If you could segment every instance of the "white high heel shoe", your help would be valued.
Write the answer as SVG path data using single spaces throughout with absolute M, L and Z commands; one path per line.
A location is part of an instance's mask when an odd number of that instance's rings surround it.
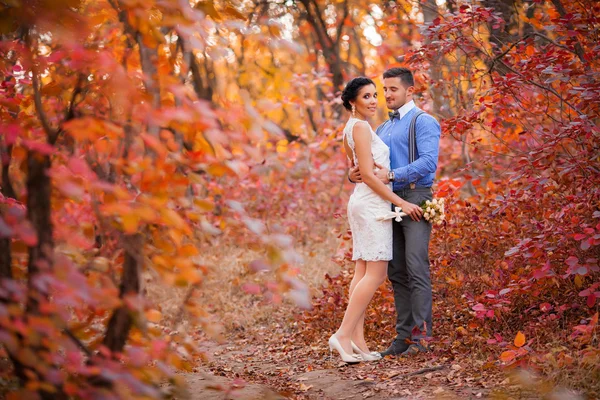
M 360 355 L 361 359 L 365 361 L 377 361 L 382 359 L 381 354 L 377 352 L 373 351 L 369 353 L 366 353 L 361 350 L 355 343 L 351 341 L 351 344 L 353 351 Z
M 329 342 L 330 353 L 334 350 L 338 352 L 341 357 L 343 361 L 349 364 L 353 364 L 360 363 L 362 360 L 360 355 L 348 354 L 343 348 L 336 337 L 333 334 L 329 339 L 328 344 Z

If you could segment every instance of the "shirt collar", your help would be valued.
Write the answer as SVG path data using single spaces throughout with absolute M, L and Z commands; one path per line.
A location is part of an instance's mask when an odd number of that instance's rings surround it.
M 410 111 L 414 108 L 416 107 L 414 101 L 412 100 L 407 103 L 404 104 L 398 111 L 399 111 L 400 119 L 401 119 Z

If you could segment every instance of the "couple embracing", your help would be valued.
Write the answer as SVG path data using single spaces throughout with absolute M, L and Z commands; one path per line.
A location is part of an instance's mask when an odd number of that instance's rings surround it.
M 389 119 L 374 131 L 366 120 L 375 115 L 377 108 L 377 91 L 373 81 L 364 77 L 355 78 L 348 83 L 342 94 L 343 106 L 352 113 L 343 131 L 343 139 L 345 150 L 353 165 L 348 178 L 356 185 L 348 204 L 348 218 L 353 238 L 353 259 L 356 263 L 355 272 L 350 287 L 350 299 L 340 327 L 329 339 L 330 350 L 336 350 L 344 362 L 375 361 L 387 355 L 409 354 L 428 350 L 421 343 L 421 339 L 431 336 L 432 298 L 428 251 L 431 224 L 424 219 L 420 204 L 427 200 L 432 200 L 432 186 L 437 166 L 440 135 L 440 126 L 434 118 L 416 107 L 413 100 L 414 80 L 410 70 L 403 68 L 391 68 L 383 74 L 384 92 L 387 106 L 390 110 Z M 365 311 L 376 290 L 387 278 L 392 282 L 397 316 L 396 323 L 397 336 L 389 348 L 381 352 L 370 351 L 364 337 L 364 325 Z M 389 214 L 391 208 L 399 207 L 407 216 L 400 220 L 381 219 L 382 215 Z

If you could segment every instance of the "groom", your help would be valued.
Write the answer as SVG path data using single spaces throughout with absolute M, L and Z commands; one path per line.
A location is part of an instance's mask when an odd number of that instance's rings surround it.
M 412 72 L 405 68 L 391 68 L 383 74 L 384 90 L 387 107 L 392 110 L 389 120 L 377 128 L 376 132 L 390 149 L 391 170 L 378 166 L 377 176 L 386 184 L 392 182 L 394 192 L 406 201 L 419 205 L 426 200 L 432 200 L 432 187 L 438 160 L 438 150 L 441 131 L 439 123 L 431 116 L 416 107 L 413 100 L 414 82 Z M 382 356 L 414 353 L 427 350 L 419 340 L 432 335 L 432 295 L 428 251 L 431 228 L 431 224 L 415 215 L 398 222 L 393 221 L 393 257 L 388 266 L 388 277 L 392 284 L 397 315 L 396 326 L 397 336 L 387 350 L 380 352 Z M 411 151 L 409 143 L 409 128 L 413 119 L 416 114 L 420 114 L 415 122 L 416 144 Z M 354 182 L 362 182 L 357 166 L 350 171 L 349 179 Z

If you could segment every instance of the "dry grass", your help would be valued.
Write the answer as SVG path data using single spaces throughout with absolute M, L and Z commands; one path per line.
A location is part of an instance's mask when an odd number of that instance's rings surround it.
M 294 310 L 296 306 L 285 294 L 280 300 L 275 302 L 271 300 L 271 293 L 264 289 L 262 295 L 247 294 L 241 287 L 246 283 L 256 283 L 262 286 L 267 282 L 274 279 L 275 275 L 272 271 L 256 273 L 247 268 L 250 262 L 264 257 L 264 253 L 258 250 L 239 246 L 234 243 L 221 243 L 218 245 L 202 246 L 201 254 L 196 260 L 199 264 L 207 266 L 209 270 L 200 286 L 190 291 L 189 287 L 173 287 L 161 282 L 158 276 L 151 271 L 145 273 L 145 286 L 146 298 L 160 310 L 163 317 L 161 324 L 172 329 L 190 331 L 203 328 L 212 337 L 215 330 L 220 334 L 238 333 L 267 320 L 276 309 L 281 313 L 281 309 Z M 298 278 L 308 285 L 311 296 L 320 296 L 325 274 L 335 275 L 341 269 L 332 259 L 339 245 L 339 239 L 332 232 L 332 228 L 338 221 L 321 221 L 319 226 L 313 227 L 314 238 L 326 238 L 317 242 L 305 237 L 296 241 L 296 251 L 302 256 L 304 263 L 298 266 Z M 200 307 L 206 314 L 201 324 L 192 323 L 190 315 L 183 306 L 186 301 Z

